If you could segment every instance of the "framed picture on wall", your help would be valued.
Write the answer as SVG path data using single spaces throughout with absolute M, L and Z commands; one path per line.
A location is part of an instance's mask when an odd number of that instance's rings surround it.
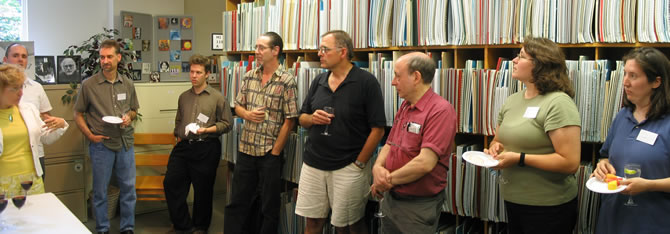
M 211 49 L 214 50 L 223 50 L 223 34 L 221 33 L 212 33 L 211 40 Z
M 55 71 L 56 71 L 55 65 L 54 56 L 35 56 L 35 81 L 41 84 L 56 84 L 56 75 Z
M 66 84 L 74 82 L 75 83 L 80 83 L 81 79 L 80 67 L 79 66 L 80 56 L 57 56 L 57 66 L 58 70 L 57 83 L 62 84 Z

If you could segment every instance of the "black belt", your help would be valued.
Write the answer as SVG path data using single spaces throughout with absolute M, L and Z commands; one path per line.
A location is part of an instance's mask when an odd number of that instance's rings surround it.
M 189 139 L 185 140 L 186 142 L 190 144 L 194 144 L 200 142 L 208 142 L 216 140 L 218 140 L 218 138 L 214 138 L 208 137 L 207 138 L 197 139 Z

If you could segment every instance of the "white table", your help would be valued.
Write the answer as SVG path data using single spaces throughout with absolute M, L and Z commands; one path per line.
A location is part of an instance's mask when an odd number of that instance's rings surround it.
M 20 210 L 15 207 L 11 200 L 8 200 L 8 204 L 5 210 L 0 214 L 0 218 L 13 227 L 12 229 L 0 231 L 1 234 L 19 233 L 91 233 L 67 207 L 52 193 L 44 193 L 46 194 L 30 195 L 28 196 L 24 205 Z

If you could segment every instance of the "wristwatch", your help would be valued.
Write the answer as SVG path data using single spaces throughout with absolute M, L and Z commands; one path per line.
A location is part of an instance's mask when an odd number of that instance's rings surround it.
M 518 163 L 519 167 L 524 167 L 525 165 L 525 153 L 523 152 L 520 153 L 520 158 Z
M 360 160 L 355 160 L 354 164 L 361 169 L 364 169 L 366 165 L 367 164 L 359 161 Z

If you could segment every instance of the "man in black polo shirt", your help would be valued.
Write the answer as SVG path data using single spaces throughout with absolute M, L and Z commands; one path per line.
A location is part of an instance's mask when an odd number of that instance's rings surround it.
M 384 134 L 385 118 L 380 85 L 373 75 L 351 64 L 353 56 L 353 43 L 348 34 L 339 30 L 329 32 L 323 35 L 318 54 L 321 62 L 321 67 L 329 69 L 329 72 L 321 74 L 315 78 L 303 103 L 299 120 L 300 125 L 309 129 L 309 137 L 305 147 L 304 160 L 301 171 L 296 209 L 296 214 L 306 217 L 306 226 L 305 233 L 320 233 L 330 209 L 332 210 L 331 223 L 339 233 L 367 233 L 367 227 L 362 220 L 369 190 L 370 173 L 364 169 L 368 161 Z M 334 109 L 331 114 L 323 110 Z
M 228 103 L 220 92 L 208 85 L 206 81 L 210 71 L 208 59 L 200 55 L 193 55 L 190 59 L 190 77 L 192 88 L 183 92 L 179 97 L 177 114 L 175 120 L 174 135 L 180 140 L 170 154 L 164 181 L 165 194 L 171 220 L 177 233 L 189 233 L 194 229 L 194 233 L 207 233 L 211 221 L 213 190 L 217 168 L 220 160 L 221 148 L 220 135 L 230 130 L 232 125 L 232 115 Z M 189 216 L 188 204 L 186 200 L 192 183 L 194 190 L 193 218 Z

